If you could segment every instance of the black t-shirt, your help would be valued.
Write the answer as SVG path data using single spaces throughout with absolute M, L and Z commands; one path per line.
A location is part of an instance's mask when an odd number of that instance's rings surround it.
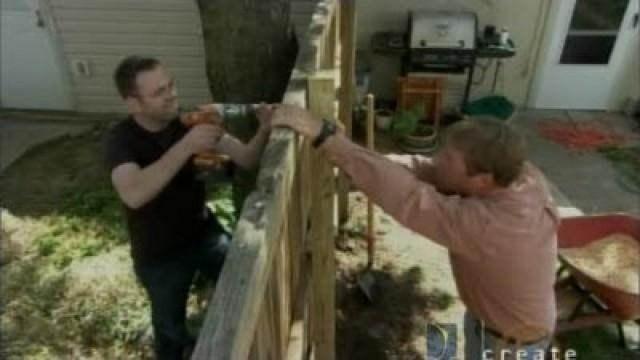
M 204 237 L 206 212 L 204 183 L 196 178 L 196 169 L 190 159 L 170 181 L 163 190 L 151 200 L 138 209 L 133 209 L 123 205 L 131 244 L 131 253 L 134 261 L 141 263 L 150 263 L 167 260 L 178 255 Z M 188 129 L 176 118 L 164 129 L 159 132 L 151 132 L 139 126 L 132 118 L 128 118 L 111 129 L 107 137 L 106 148 L 106 157 L 109 173 L 117 166 L 131 161 L 143 168 L 157 161 L 171 147 L 187 133 Z

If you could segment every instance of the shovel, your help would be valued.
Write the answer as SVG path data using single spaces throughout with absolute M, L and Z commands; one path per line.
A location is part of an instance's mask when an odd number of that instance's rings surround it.
M 367 265 L 363 273 L 358 276 L 357 281 L 358 287 L 371 304 L 373 301 L 373 290 L 375 286 L 375 278 L 373 272 L 373 267 L 375 251 L 375 234 L 374 211 L 374 206 L 370 199 L 367 199 Z M 371 93 L 366 96 L 367 119 L 366 123 L 367 129 L 367 133 L 366 140 L 368 149 L 374 150 L 374 97 Z

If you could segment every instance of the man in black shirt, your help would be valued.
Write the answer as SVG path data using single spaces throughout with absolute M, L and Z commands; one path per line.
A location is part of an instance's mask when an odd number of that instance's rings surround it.
M 113 127 L 107 137 L 106 154 L 113 185 L 123 203 L 130 240 L 135 273 L 149 295 L 157 359 L 181 359 L 184 352 L 194 344 L 185 326 L 186 304 L 190 287 L 197 270 L 215 282 L 221 269 L 230 239 L 211 212 L 206 208 L 204 183 L 196 176 L 198 170 L 192 161 L 194 154 L 213 151 L 228 155 L 235 164 L 245 168 L 255 168 L 268 137 L 271 111 L 266 105 L 256 112 L 262 125 L 252 140 L 246 144 L 225 133 L 221 126 L 204 124 L 187 128 L 178 120 L 178 104 L 175 84 L 170 75 L 156 59 L 132 56 L 121 61 L 114 74 L 116 86 L 129 112 L 129 117 Z M 205 107 L 211 112 L 212 106 Z

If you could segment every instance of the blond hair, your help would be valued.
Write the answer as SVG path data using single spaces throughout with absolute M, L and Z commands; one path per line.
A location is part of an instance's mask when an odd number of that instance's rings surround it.
M 463 153 L 468 176 L 484 173 L 492 174 L 496 184 L 503 187 L 509 186 L 521 173 L 525 159 L 525 141 L 523 136 L 510 126 L 499 120 L 486 116 L 465 119 L 450 126 L 445 133 L 443 142 L 445 146 L 450 145 Z

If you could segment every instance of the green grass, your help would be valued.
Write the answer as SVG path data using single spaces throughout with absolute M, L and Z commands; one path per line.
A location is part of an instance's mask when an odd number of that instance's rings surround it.
M 146 296 L 133 275 L 125 223 L 122 215 L 120 202 L 103 168 L 100 149 L 101 137 L 93 134 L 53 143 L 29 153 L 0 178 L 3 211 L 11 212 L 12 224 L 3 220 L 3 245 L 19 245 L 20 252 L 3 266 L 0 275 L 1 307 L 0 324 L 3 334 L 0 355 L 1 359 L 47 359 L 80 358 L 103 359 L 151 359 L 150 314 Z M 236 220 L 230 184 L 210 186 L 208 203 L 228 230 L 232 230 Z
M 208 192 L 207 201 L 207 205 L 216 215 L 221 224 L 225 227 L 226 230 L 232 233 L 237 221 L 237 213 L 233 201 L 233 196 L 232 187 L 230 183 L 219 182 L 209 187 L 211 188 Z
M 606 146 L 598 149 L 598 152 L 608 160 L 609 160 L 616 171 L 616 180 L 620 187 L 626 191 L 633 194 L 640 195 L 640 147 Z
M 118 245 L 126 243 L 126 233 L 121 215 L 119 202 L 113 190 L 106 186 L 102 186 L 97 188 L 81 189 L 71 192 L 64 196 L 57 210 L 40 219 L 46 223 L 48 230 L 42 233 L 34 239 L 34 250 L 38 256 L 44 257 L 60 268 L 65 267 L 75 260 L 103 253 Z
M 146 297 L 132 274 L 124 226 L 117 197 L 109 187 L 99 185 L 93 188 L 89 187 L 65 194 L 55 210 L 37 220 L 43 227 L 26 246 L 23 256 L 4 267 L 2 273 L 3 308 L 2 325 L 8 336 L 5 340 L 3 354 L 5 358 L 21 358 L 43 359 L 60 358 L 75 354 L 84 357 L 95 357 L 91 349 L 98 350 L 100 358 L 144 358 L 149 347 L 141 344 L 150 324 Z

